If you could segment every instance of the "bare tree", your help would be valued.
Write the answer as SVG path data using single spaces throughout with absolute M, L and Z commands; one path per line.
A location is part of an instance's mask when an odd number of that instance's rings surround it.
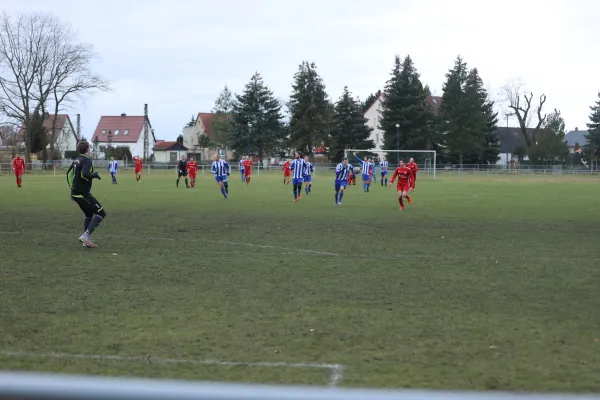
M 517 79 L 507 83 L 502 88 L 502 95 L 507 105 L 514 113 L 518 120 L 520 128 L 528 148 L 534 145 L 537 141 L 538 133 L 542 126 L 546 118 L 546 114 L 542 115 L 543 106 L 546 101 L 546 94 L 540 95 L 538 105 L 534 107 L 537 114 L 537 122 L 534 128 L 530 128 L 534 116 L 532 106 L 533 93 L 531 92 L 528 94 L 522 81 Z
M 95 56 L 90 45 L 76 43 L 76 35 L 68 24 L 64 24 L 54 16 L 40 13 L 20 14 L 14 18 L 5 12 L 0 17 L 0 111 L 12 124 L 25 127 L 26 157 L 29 162 L 33 130 L 33 117 L 37 115 L 47 118 L 51 115 L 47 109 L 53 109 L 54 113 L 52 124 L 51 135 L 55 135 L 56 117 L 62 103 L 72 99 L 75 95 L 81 95 L 96 90 L 108 90 L 108 83 L 90 72 L 90 64 Z M 56 139 L 51 136 L 50 145 Z M 41 142 L 49 143 L 44 137 Z

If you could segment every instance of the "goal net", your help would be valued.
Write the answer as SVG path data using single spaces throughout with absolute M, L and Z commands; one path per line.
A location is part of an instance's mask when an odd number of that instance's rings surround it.
M 345 157 L 347 157 L 349 162 L 354 165 L 358 162 L 353 155 L 354 151 L 362 159 L 368 157 L 378 163 L 385 157 L 386 157 L 389 164 L 389 169 L 391 173 L 394 170 L 398 164 L 398 160 L 404 160 L 407 164 L 412 157 L 419 168 L 418 176 L 423 174 L 430 175 L 435 181 L 436 177 L 436 166 L 437 162 L 436 157 L 436 151 L 432 150 L 381 150 L 375 151 L 352 149 L 345 149 Z M 377 173 L 379 173 L 379 169 L 378 167 Z

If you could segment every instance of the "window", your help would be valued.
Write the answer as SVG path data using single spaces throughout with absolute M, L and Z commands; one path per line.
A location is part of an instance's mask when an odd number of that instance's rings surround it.
M 123 135 L 128 135 L 129 134 L 129 130 L 127 128 L 125 131 L 124 129 Z
M 116 136 L 119 134 L 119 130 L 118 129 L 116 130 L 115 131 L 113 135 Z
M 177 155 L 179 154 L 176 152 L 170 152 L 170 162 L 174 163 L 177 162 L 178 158 Z
M 106 135 L 106 130 L 103 129 L 102 131 L 102 135 Z
M 223 149 L 219 149 L 218 152 L 220 156 L 225 156 L 225 151 Z

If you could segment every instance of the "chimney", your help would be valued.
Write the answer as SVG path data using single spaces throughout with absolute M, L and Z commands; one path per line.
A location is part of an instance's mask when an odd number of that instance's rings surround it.
M 124 113 L 122 113 L 121 116 L 124 117 L 127 115 Z

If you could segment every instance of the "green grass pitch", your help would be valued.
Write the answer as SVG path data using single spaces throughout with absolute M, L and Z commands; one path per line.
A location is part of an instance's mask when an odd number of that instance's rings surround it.
M 108 216 L 93 236 L 99 249 L 83 249 L 78 241 L 84 217 L 69 195 L 64 176 L 25 176 L 23 188 L 17 189 L 12 176 L 0 176 L 0 365 L 5 369 L 267 383 L 328 385 L 333 377 L 329 368 L 299 368 L 296 363 L 340 365 L 339 386 L 556 391 L 600 391 L 600 178 L 485 176 L 439 176 L 437 182 L 420 173 L 413 204 L 400 213 L 393 190 L 375 184 L 371 193 L 363 194 L 361 184 L 348 188 L 342 207 L 334 206 L 332 174 L 316 174 L 312 194 L 293 205 L 291 186 L 283 186 L 280 173 L 255 175 L 249 188 L 234 173 L 230 180 L 230 199 L 224 200 L 211 176 L 200 176 L 196 189 L 176 188 L 173 173 L 152 173 L 136 184 L 132 172 L 124 172 L 114 186 L 107 175 L 92 188 Z M 279 363 L 254 365 L 212 363 L 204 361 Z

